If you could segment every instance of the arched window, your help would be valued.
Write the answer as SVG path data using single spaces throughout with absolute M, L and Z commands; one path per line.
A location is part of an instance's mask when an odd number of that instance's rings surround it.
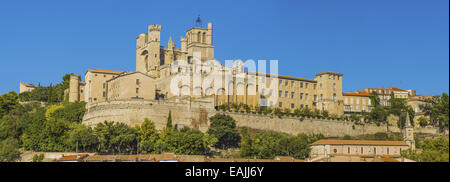
M 202 38 L 202 42 L 205 43 L 206 43 L 206 33 L 204 31 Z
M 197 42 L 201 42 L 201 34 L 202 33 L 198 32 L 197 37 Z

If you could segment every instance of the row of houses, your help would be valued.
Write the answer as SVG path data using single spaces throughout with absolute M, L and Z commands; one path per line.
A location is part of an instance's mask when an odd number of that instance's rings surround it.
M 425 98 L 430 98 L 433 96 L 416 95 L 415 91 L 411 89 L 406 90 L 393 87 L 388 88 L 366 88 L 362 91 L 356 91 L 343 93 L 344 103 L 344 113 L 348 114 L 353 113 L 370 112 L 373 108 L 374 103 L 372 103 L 371 97 L 373 93 L 377 93 L 379 100 L 379 104 L 383 106 L 390 106 L 389 99 L 390 101 L 391 97 L 405 99 L 407 100 L 408 105 L 410 105 L 417 114 L 422 114 L 421 106 L 426 105 Z
M 342 140 L 324 139 L 314 142 L 311 146 L 310 158 L 305 160 L 301 160 L 288 156 L 277 156 L 273 159 L 256 159 L 234 158 L 211 158 L 201 155 L 175 155 L 174 153 L 154 154 L 122 155 L 93 155 L 83 154 L 64 156 L 57 160 L 59 162 L 403 162 L 412 161 L 401 157 L 401 152 L 410 148 L 405 141 L 386 141 L 364 140 Z

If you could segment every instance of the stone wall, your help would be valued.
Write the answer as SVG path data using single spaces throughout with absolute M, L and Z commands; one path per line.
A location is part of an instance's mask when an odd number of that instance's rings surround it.
M 350 121 L 315 119 L 306 118 L 302 121 L 297 117 L 284 116 L 280 118 L 272 115 L 240 113 L 236 112 L 226 112 L 216 111 L 212 101 L 213 97 L 190 102 L 189 99 L 179 99 L 159 101 L 151 100 L 135 100 L 102 102 L 88 105 L 88 109 L 83 119 L 83 123 L 91 126 L 104 121 L 124 122 L 132 126 L 139 125 L 147 118 L 154 122 L 157 129 L 161 129 L 165 127 L 170 110 L 172 113 L 172 119 L 173 125 L 178 125 L 178 128 L 185 126 L 199 129 L 204 132 L 208 129 L 209 123 L 208 119 L 217 113 L 222 113 L 227 114 L 235 119 L 238 127 L 248 127 L 254 129 L 279 132 L 294 135 L 301 133 L 313 134 L 322 134 L 329 137 L 341 137 L 345 135 L 354 136 L 368 134 L 374 134 L 378 132 L 402 132 L 398 127 L 382 125 L 378 126 L 373 124 L 357 125 Z M 438 129 L 432 128 L 417 128 L 415 133 L 437 134 Z
M 280 132 L 292 135 L 296 135 L 300 133 L 313 134 L 322 134 L 326 136 L 335 137 L 341 137 L 345 135 L 355 136 L 359 135 L 368 134 L 373 134 L 379 132 L 386 132 L 390 131 L 395 132 L 401 132 L 397 127 L 387 127 L 383 125 L 378 126 L 370 124 L 362 125 L 356 125 L 350 121 L 331 120 L 317 119 L 313 119 L 305 118 L 302 122 L 300 118 L 294 117 L 284 116 L 280 118 L 276 116 L 255 114 L 233 113 L 227 113 L 236 120 L 239 127 L 247 127 L 262 130 L 267 130 L 271 131 Z
M 171 111 L 173 125 L 182 128 L 183 126 L 187 126 L 199 129 L 202 131 L 206 131 L 209 125 L 207 119 L 212 116 L 213 112 L 215 112 L 213 104 L 211 102 L 182 100 L 165 101 L 151 100 L 127 100 L 122 101 L 110 101 L 91 104 L 88 104 L 86 113 L 83 119 L 83 123 L 90 126 L 96 125 L 98 123 L 108 121 L 123 122 L 131 126 L 139 125 L 143 123 L 144 119 L 147 118 L 154 122 L 157 129 L 163 129 L 166 125 L 169 111 Z

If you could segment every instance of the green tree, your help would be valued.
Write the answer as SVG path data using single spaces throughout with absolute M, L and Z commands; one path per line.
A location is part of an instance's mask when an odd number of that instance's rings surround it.
M 418 118 L 419 124 L 421 127 L 426 127 L 428 124 L 428 119 L 425 117 L 422 116 Z
M 344 135 L 343 140 L 352 140 L 352 137 L 349 135 Z
M 115 153 L 124 154 L 128 154 L 135 153 L 136 149 L 137 142 L 136 137 L 136 132 L 134 128 L 131 128 L 127 125 L 123 123 L 117 123 L 105 121 L 104 123 L 99 123 L 95 126 L 94 130 L 94 134 L 98 137 L 99 143 L 99 151 L 102 153 L 117 154 Z
M 169 129 L 173 128 L 172 121 L 171 111 L 169 111 L 168 120 L 167 121 L 166 128 L 170 128 Z
M 448 138 L 442 137 L 438 137 L 440 138 L 432 139 L 426 139 L 421 143 L 417 146 L 422 150 L 421 152 L 415 151 L 410 150 L 402 152 L 402 156 L 416 161 L 425 162 L 449 162 L 449 142 Z
M 284 155 L 291 156 L 295 158 L 304 159 L 309 157 L 310 149 L 310 144 L 320 139 L 324 138 L 323 135 L 312 135 L 300 134 L 296 136 L 287 136 L 283 134 L 274 132 L 254 133 L 248 132 L 247 128 L 244 128 L 240 131 L 243 137 L 242 141 L 239 155 L 242 157 L 266 159 L 272 159 L 278 155 Z
M 95 152 L 95 150 L 98 144 L 98 140 L 91 127 L 85 125 L 80 123 L 72 123 L 70 126 L 70 130 L 66 132 L 66 144 L 69 148 L 72 151 L 81 152 Z
M 51 84 L 48 86 L 42 86 L 39 84 L 37 88 L 36 88 L 30 92 L 24 92 L 19 95 L 20 101 L 37 101 L 49 103 L 62 103 L 65 99 L 64 95 L 64 91 L 69 88 L 70 80 L 70 75 L 73 75 L 73 73 L 71 74 L 67 74 L 63 76 L 62 81 L 61 83 L 55 85 Z
M 19 145 L 17 140 L 13 138 L 8 138 L 0 142 L 0 162 L 11 162 L 16 161 L 21 158 L 20 157 Z
M 389 114 L 387 110 L 386 110 L 384 106 L 375 106 L 374 109 L 373 109 L 368 113 L 368 117 L 371 122 L 378 122 L 385 123 L 387 121 L 387 117 Z
M 210 118 L 210 127 L 208 131 L 208 134 L 213 135 L 218 139 L 218 141 L 215 145 L 216 149 L 217 148 L 225 149 L 238 147 L 241 139 L 239 133 L 236 128 L 236 121 L 231 117 L 227 115 L 221 114 L 217 114 Z
M 85 112 L 86 110 L 86 106 L 85 108 L 86 103 L 84 102 L 75 102 L 73 103 L 65 102 L 62 108 L 57 110 L 56 109 L 54 113 L 52 113 L 53 116 L 64 120 L 70 122 L 74 122 L 81 123 L 82 120 Z
M 158 132 L 155 127 L 155 124 L 151 121 L 146 118 L 141 126 L 137 126 L 136 129 L 137 135 L 138 147 L 139 153 L 143 153 L 145 154 L 150 153 L 154 153 L 158 151 L 157 144 L 158 140 L 160 139 L 159 136 Z
M 166 141 L 168 145 L 168 150 L 177 154 L 192 155 L 200 155 L 205 154 L 207 148 L 208 142 L 204 139 L 207 139 L 203 133 L 201 131 L 193 129 L 187 128 L 185 128 L 181 130 L 183 131 L 174 131 L 174 134 L 169 136 Z
M 33 154 L 32 162 L 42 162 L 45 156 L 43 155 L 45 154 L 35 154 L 34 156 Z
M 379 105 L 380 105 L 380 99 L 376 91 L 373 91 L 370 96 L 371 103 L 373 107 L 375 107 Z
M 442 129 L 450 127 L 449 126 L 449 97 L 447 93 L 441 93 L 443 94 L 439 97 L 440 96 L 435 96 L 430 99 L 426 99 L 426 104 L 420 108 L 424 111 L 425 115 L 430 117 L 429 121 L 431 125 L 436 126 Z
M 12 110 L 13 110 L 16 105 L 18 105 L 19 102 L 18 95 L 17 93 L 13 91 L 6 94 L 0 95 L 0 118 L 7 114 Z

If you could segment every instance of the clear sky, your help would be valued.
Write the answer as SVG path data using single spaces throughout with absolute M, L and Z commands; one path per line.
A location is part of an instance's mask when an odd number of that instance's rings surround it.
M 279 73 L 285 75 L 313 78 L 316 73 L 329 70 L 343 73 L 344 92 L 358 90 L 368 87 L 396 87 L 416 90 L 418 94 L 433 95 L 449 92 L 449 0 L 344 0 L 242 1 L 162 1 L 118 1 L 108 0 L 102 1 L 84 0 L 64 1 L 0 1 L 0 94 L 19 89 L 19 81 L 45 85 L 59 82 L 65 73 L 75 73 L 83 76 L 87 69 L 105 69 L 135 71 L 135 37 L 142 32 L 146 32 L 148 24 L 162 24 L 161 41 L 162 45 L 166 45 L 170 35 L 179 48 L 179 39 L 193 24 L 199 13 L 204 22 L 214 22 L 213 40 L 215 45 L 215 57 L 222 62 L 228 59 L 275 59 L 279 60 Z

